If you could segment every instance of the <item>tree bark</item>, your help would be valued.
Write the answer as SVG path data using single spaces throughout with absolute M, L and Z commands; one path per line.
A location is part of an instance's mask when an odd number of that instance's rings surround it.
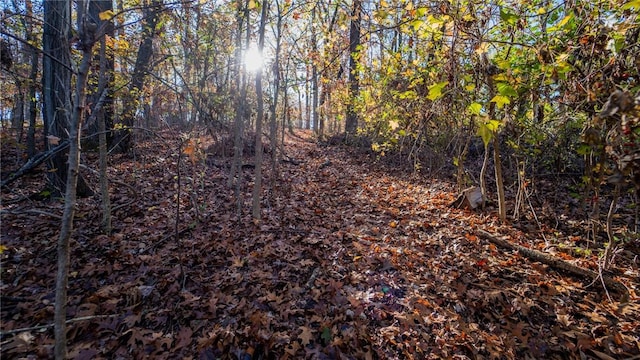
M 349 52 L 350 50 L 349 73 L 348 77 L 349 87 L 349 102 L 347 106 L 347 110 L 345 128 L 345 132 L 347 136 L 356 134 L 358 118 L 355 106 L 355 102 L 359 92 L 358 62 L 360 57 L 359 51 L 360 43 L 360 33 L 362 0 L 354 0 L 351 17 Z
M 29 45 L 27 47 L 30 58 L 31 67 L 29 76 L 28 97 L 28 101 L 29 127 L 27 133 L 27 152 L 29 157 L 35 156 L 36 152 L 35 137 L 37 114 L 37 108 L 38 106 L 36 97 L 38 69 L 39 63 L 39 57 L 37 51 Z M 33 26 L 31 21 L 25 21 L 26 34 L 25 38 L 29 43 L 33 41 Z M 25 0 L 25 6 L 28 17 L 33 17 L 33 8 L 31 0 Z
M 87 104 L 93 108 L 92 113 L 92 117 L 95 121 L 87 123 L 84 128 L 86 133 L 92 135 L 101 132 L 101 128 L 112 130 L 113 126 L 114 109 L 112 84 L 115 68 L 114 53 L 112 48 L 106 45 L 106 37 L 99 38 L 100 44 L 100 51 L 92 61 L 94 65 L 91 69 L 87 92 Z M 113 20 L 109 19 L 104 20 L 100 19 L 100 13 L 114 9 L 112 0 L 90 0 L 88 8 L 88 15 L 91 21 L 96 24 L 101 33 L 112 38 L 114 37 L 114 27 Z M 97 109 L 98 102 L 102 96 L 103 89 L 101 88 L 104 83 L 104 88 L 108 89 L 100 108 L 101 109 Z M 110 132 L 105 135 L 110 143 L 113 137 Z M 95 148 L 96 140 L 91 140 L 89 146 Z M 98 144 L 99 140 L 101 135 L 98 135 Z M 104 125 L 98 124 L 103 121 Z M 95 137 L 90 137 L 90 139 L 95 139 Z
M 17 79 L 16 78 L 15 84 L 17 92 L 14 95 L 14 106 L 12 112 L 12 122 L 11 126 L 16 138 L 17 143 L 22 143 L 22 137 L 23 133 L 25 116 L 24 115 L 24 107 L 25 93 L 23 87 L 23 82 Z
M 256 123 L 255 146 L 255 160 L 254 181 L 252 205 L 252 215 L 254 220 L 261 220 L 261 206 L 260 206 L 262 195 L 262 162 L 263 158 L 262 139 L 262 129 L 264 110 L 262 87 L 262 73 L 263 69 L 259 68 L 256 73 L 257 116 Z M 261 4 L 262 8 L 259 35 L 258 51 L 262 53 L 264 46 L 265 27 L 267 18 L 267 12 L 269 4 L 266 0 Z
M 312 64 L 312 75 L 311 83 L 312 89 L 312 108 L 311 108 L 313 123 L 313 128 L 315 133 L 318 134 L 320 129 L 318 119 L 318 114 L 319 94 L 317 62 L 318 54 L 317 37 L 316 30 L 314 24 L 316 20 L 316 7 L 314 6 L 311 13 L 311 40 L 312 54 L 311 58 Z
M 111 211 L 108 176 L 107 175 L 107 155 L 108 141 L 106 129 L 108 120 L 105 118 L 113 113 L 109 111 L 104 111 L 102 107 L 107 106 L 113 108 L 110 85 L 112 73 L 103 70 L 98 83 L 98 89 L 101 94 L 96 102 L 95 113 L 98 117 L 103 116 L 97 120 L 99 135 L 99 159 L 100 185 L 102 212 L 102 227 L 105 234 L 110 235 L 112 230 Z M 108 65 L 110 60 L 113 65 L 113 57 L 109 58 L 106 54 L 106 40 L 104 36 L 100 39 L 100 68 L 105 70 Z
M 158 32 L 157 27 L 159 18 L 158 16 L 162 8 L 162 4 L 161 0 L 153 0 L 150 6 L 144 9 L 144 18 L 142 26 L 142 41 L 139 47 L 127 95 L 123 100 L 123 109 L 121 117 L 121 124 L 124 128 L 115 134 L 114 145 L 122 154 L 130 151 L 134 144 L 131 137 L 131 131 L 129 128 L 134 126 L 135 114 L 139 106 L 145 79 L 150 70 L 153 53 L 153 42 Z
M 279 1 L 275 1 L 277 11 L 276 34 L 276 49 L 274 59 L 274 63 L 272 67 L 274 89 L 273 92 L 273 103 L 271 104 L 270 115 L 270 140 L 272 152 L 271 154 L 272 162 L 272 183 L 276 180 L 278 163 L 277 158 L 278 160 L 277 120 L 277 109 L 281 87 L 280 80 L 280 59 L 282 36 L 282 22 L 283 18 L 282 11 Z
M 45 148 L 50 149 L 58 143 L 55 138 L 62 139 L 68 138 L 67 131 L 70 125 L 71 109 L 71 75 L 70 40 L 71 0 L 48 0 L 44 2 L 45 18 L 43 32 L 43 52 L 48 55 L 43 57 L 43 113 L 45 137 Z M 49 184 L 52 188 L 54 195 L 60 195 L 66 192 L 68 168 L 66 154 L 58 153 L 49 160 L 47 173 Z M 77 185 L 77 195 L 81 197 L 92 196 L 93 192 L 86 183 L 83 177 L 78 174 Z
M 629 293 L 625 286 L 611 277 L 605 274 L 592 271 L 572 264 L 564 260 L 542 252 L 524 247 L 489 233 L 483 230 L 477 230 L 476 233 L 479 237 L 486 239 L 495 244 L 503 248 L 517 251 L 523 256 L 531 260 L 543 263 L 550 266 L 555 269 L 564 271 L 593 282 L 602 282 L 605 287 L 617 292 L 620 296 L 620 302 L 628 301 Z
M 82 62 L 79 67 L 76 81 L 75 98 L 73 110 L 70 106 L 64 109 L 67 115 L 72 112 L 71 116 L 68 120 L 69 142 L 68 166 L 66 179 L 64 212 L 57 247 L 57 267 L 54 323 L 55 343 L 55 359 L 60 360 L 67 358 L 66 330 L 67 294 L 70 254 L 70 240 L 73 230 L 73 222 L 75 211 L 80 158 L 80 139 L 81 125 L 85 110 L 85 95 L 88 73 L 92 58 L 92 49 L 95 39 L 95 34 L 87 31 L 90 27 L 84 13 L 84 4 L 81 0 L 78 5 L 78 31 L 80 35 L 79 47 L 83 50 Z M 63 19 L 70 19 L 70 1 L 48 0 L 45 3 L 45 14 L 48 4 L 56 9 Z M 67 25 L 70 29 L 69 21 L 64 21 Z

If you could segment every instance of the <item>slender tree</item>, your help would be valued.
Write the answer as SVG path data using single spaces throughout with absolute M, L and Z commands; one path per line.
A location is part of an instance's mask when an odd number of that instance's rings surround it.
M 358 123 L 358 117 L 355 105 L 356 98 L 359 92 L 359 86 L 358 63 L 360 56 L 359 52 L 360 42 L 360 30 L 362 15 L 362 0 L 354 0 L 352 7 L 349 38 L 349 51 L 350 53 L 348 83 L 349 83 L 349 101 L 347 107 L 345 130 L 346 135 L 354 135 L 356 131 Z
M 262 86 L 262 76 L 263 70 L 261 66 L 256 72 L 256 77 L 255 81 L 257 100 L 257 116 L 256 123 L 255 146 L 255 165 L 252 210 L 253 219 L 257 220 L 261 220 L 261 206 L 260 206 L 262 190 L 262 163 L 263 157 L 262 134 L 262 129 L 264 113 Z M 259 30 L 259 35 L 258 50 L 261 55 L 264 49 L 265 27 L 267 18 L 269 3 L 265 0 L 262 4 L 260 25 Z
M 100 45 L 100 51 L 96 52 L 95 58 L 92 62 L 93 65 L 90 72 L 90 77 L 87 90 L 87 102 L 90 107 L 94 108 L 91 118 L 85 128 L 88 135 L 93 135 L 100 131 L 103 126 L 98 123 L 103 121 L 105 129 L 111 130 L 113 127 L 114 108 L 113 97 L 113 85 L 115 66 L 113 46 L 107 44 L 108 38 L 114 39 L 114 24 L 110 14 L 113 10 L 113 0 L 90 0 L 88 3 L 88 13 L 89 19 L 106 35 L 99 39 Z M 100 97 L 105 97 L 100 107 L 96 109 Z M 96 136 L 88 138 L 95 144 Z M 112 139 L 111 131 L 107 135 L 108 140 Z M 102 87 L 107 90 L 104 96 Z
M 39 55 L 35 48 L 28 46 L 28 50 L 30 62 L 29 84 L 27 93 L 28 99 L 28 103 L 29 125 L 27 133 L 27 152 L 29 157 L 35 156 L 36 150 L 36 144 L 35 139 L 36 125 L 38 106 L 36 95 L 38 87 Z M 35 41 L 34 27 L 32 22 L 25 19 L 23 23 L 25 27 L 25 39 L 27 43 L 31 43 Z M 33 17 L 33 5 L 31 0 L 25 0 L 26 17 Z
M 86 89 L 88 74 L 92 58 L 92 50 L 96 36 L 97 24 L 90 21 L 86 14 L 86 3 L 81 1 L 78 4 L 78 13 L 77 18 L 79 39 L 76 46 L 81 49 L 83 54 L 75 84 L 74 107 L 67 101 L 64 110 L 67 115 L 69 138 L 69 147 L 64 210 L 59 238 L 57 246 L 57 266 L 54 325 L 55 341 L 55 358 L 59 360 L 66 359 L 67 355 L 66 333 L 67 293 L 70 256 L 70 240 L 73 230 L 73 221 L 75 212 L 77 189 L 79 173 L 81 125 L 85 112 Z M 71 1 L 47 0 L 45 4 L 45 13 L 48 8 L 59 16 L 68 32 L 70 28 Z M 70 48 L 66 48 L 67 53 Z
M 118 148 L 120 152 L 127 152 L 132 149 L 133 144 L 130 127 L 134 126 L 135 113 L 139 107 L 140 101 L 146 78 L 151 68 L 151 63 L 153 55 L 153 42 L 159 32 L 158 26 L 159 22 L 159 16 L 163 8 L 161 0 L 152 0 L 151 3 L 143 8 L 142 35 L 142 39 L 137 54 L 128 90 L 123 100 L 123 108 L 121 116 L 121 123 L 125 128 L 117 133 L 114 144 Z

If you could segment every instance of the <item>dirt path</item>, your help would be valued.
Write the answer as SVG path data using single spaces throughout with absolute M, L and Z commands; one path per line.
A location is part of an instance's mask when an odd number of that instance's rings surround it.
M 447 207 L 455 195 L 448 184 L 377 170 L 347 148 L 318 146 L 307 138 L 289 138 L 286 154 L 296 161 L 282 164 L 282 178 L 273 189 L 265 189 L 264 222 L 254 225 L 247 216 L 237 224 L 233 192 L 226 188 L 226 167 L 196 164 L 185 170 L 184 196 L 181 201 L 180 239 L 172 238 L 175 221 L 175 166 L 177 155 L 150 144 L 136 161 L 120 159 L 113 165 L 111 176 L 127 180 L 137 191 L 137 202 L 117 215 L 117 233 L 111 236 L 97 235 L 97 200 L 82 200 L 76 225 L 79 229 L 74 245 L 69 318 L 90 317 L 70 325 L 70 348 L 78 358 L 133 358 L 270 359 L 302 358 L 329 359 L 534 358 L 538 359 L 623 358 L 639 355 L 640 309 L 633 288 L 631 304 L 609 303 L 601 292 L 512 253 L 506 253 L 473 235 L 476 228 L 507 235 L 524 245 L 535 246 L 524 235 L 508 227 L 497 227 L 494 217 Z M 20 211 L 43 204 L 23 204 L 2 207 L 15 213 L 3 215 L 2 294 L 2 332 L 52 323 L 55 252 L 51 251 L 57 232 L 57 220 Z M 2 335 L 2 354 L 11 357 L 50 354 L 53 334 L 50 328 Z M 252 173 L 248 167 L 243 173 L 245 214 L 249 212 Z M 113 189 L 115 200 L 122 203 L 132 196 L 127 189 Z M 58 204 L 50 204 L 48 210 L 54 213 Z

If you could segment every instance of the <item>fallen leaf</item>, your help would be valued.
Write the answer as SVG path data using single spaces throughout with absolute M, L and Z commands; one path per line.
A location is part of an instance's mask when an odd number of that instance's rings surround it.
M 313 332 L 313 330 L 308 327 L 304 326 L 302 326 L 299 328 L 301 331 L 297 338 L 301 340 L 301 344 L 304 346 L 308 345 L 312 341 L 314 337 Z

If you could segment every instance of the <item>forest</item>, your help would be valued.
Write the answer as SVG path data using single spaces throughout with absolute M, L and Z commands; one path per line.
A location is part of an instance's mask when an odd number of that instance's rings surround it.
M 640 0 L 235 0 L 0 0 L 0 357 L 14 359 L 640 359 Z

